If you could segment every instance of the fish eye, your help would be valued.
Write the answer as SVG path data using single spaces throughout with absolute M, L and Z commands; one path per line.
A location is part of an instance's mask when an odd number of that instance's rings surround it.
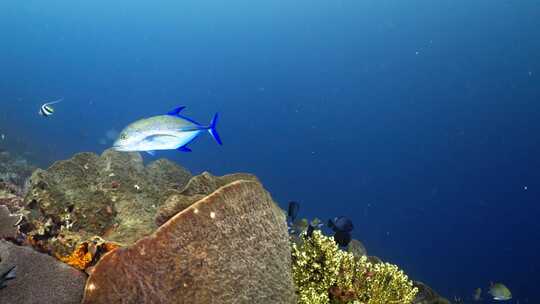
M 126 140 L 127 138 L 127 134 L 125 133 L 121 133 L 120 136 L 121 141 L 122 140 Z

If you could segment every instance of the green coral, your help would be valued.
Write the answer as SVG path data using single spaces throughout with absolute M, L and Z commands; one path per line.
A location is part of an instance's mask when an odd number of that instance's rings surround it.
M 332 238 L 324 236 L 320 231 L 314 231 L 312 236 L 308 238 L 303 235 L 303 242 L 299 244 L 292 242 L 293 278 L 297 288 L 298 304 L 340 304 L 344 303 L 355 304 L 387 304 L 392 303 L 407 304 L 412 303 L 417 291 L 412 282 L 397 266 L 387 263 L 371 264 L 365 256 L 355 257 L 350 253 L 340 250 Z

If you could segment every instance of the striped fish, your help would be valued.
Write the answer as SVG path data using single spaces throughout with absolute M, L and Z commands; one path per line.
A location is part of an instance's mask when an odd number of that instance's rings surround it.
M 62 97 L 61 99 L 54 101 L 46 103 L 45 103 L 40 107 L 39 114 L 45 117 L 48 117 L 54 114 L 54 108 L 51 106 L 64 100 L 63 99 Z

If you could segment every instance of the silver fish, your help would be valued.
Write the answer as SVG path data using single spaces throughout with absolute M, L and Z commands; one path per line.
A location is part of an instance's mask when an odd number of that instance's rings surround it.
M 155 150 L 169 150 L 176 149 L 183 152 L 191 152 L 191 150 L 187 145 L 203 132 L 207 131 L 211 134 L 218 144 L 222 144 L 221 140 L 216 129 L 216 125 L 218 118 L 217 112 L 208 126 L 202 125 L 180 114 L 185 107 L 179 107 L 164 115 L 160 115 L 135 121 L 122 130 L 118 138 L 113 145 L 113 150 L 126 152 L 133 151 L 143 151 L 153 155 Z

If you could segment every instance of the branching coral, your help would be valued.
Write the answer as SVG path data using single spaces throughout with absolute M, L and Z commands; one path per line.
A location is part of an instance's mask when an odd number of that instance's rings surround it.
M 340 269 L 341 260 L 343 259 L 344 253 L 335 244 L 332 240 L 328 241 L 319 231 L 315 231 L 311 238 L 305 238 L 301 244 L 292 243 L 293 278 L 298 289 L 298 299 L 299 303 L 311 303 L 309 304 L 329 303 L 330 300 L 328 291 L 336 282 Z
M 355 257 L 351 254 L 340 250 L 331 237 L 326 237 L 319 231 L 315 231 L 310 238 L 303 236 L 304 240 L 301 244 L 292 243 L 293 271 L 293 278 L 297 287 L 298 298 L 300 304 L 340 303 L 370 304 L 408 304 L 412 302 L 417 292 L 408 278 L 397 266 L 387 263 L 373 264 L 369 262 L 365 256 Z

